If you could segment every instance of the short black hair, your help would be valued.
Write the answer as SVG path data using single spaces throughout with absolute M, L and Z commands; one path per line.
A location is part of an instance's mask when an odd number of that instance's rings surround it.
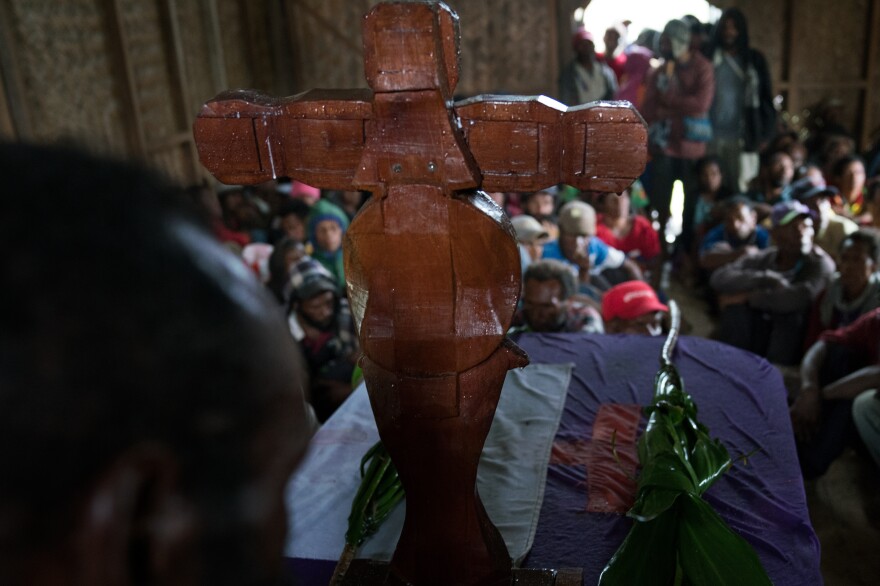
M 527 267 L 523 277 L 523 283 L 529 280 L 533 280 L 543 282 L 555 280 L 560 283 L 564 299 L 568 299 L 577 292 L 577 284 L 573 270 L 567 265 L 560 261 L 552 259 L 543 259 L 532 263 Z
M 698 160 L 695 167 L 695 171 L 697 174 L 701 173 L 704 168 L 710 165 L 715 165 L 721 168 L 721 162 L 719 157 L 715 155 L 708 155 L 703 157 Z
M 792 159 L 790 154 L 786 150 L 780 149 L 769 150 L 769 149 L 762 152 L 759 156 L 759 164 L 761 169 L 765 169 L 771 165 L 776 156 L 782 156 Z
M 180 460 L 180 488 L 189 495 L 219 495 L 253 475 L 250 442 L 283 393 L 259 357 L 279 365 L 266 341 L 266 331 L 275 332 L 267 293 L 209 233 L 208 225 L 177 187 L 156 174 L 133 165 L 92 156 L 72 147 L 44 147 L 0 143 L 0 171 L 5 183 L 0 199 L 0 248 L 3 258 L 0 313 L 0 515 L 5 521 L 0 529 L 0 564 L 15 552 L 50 546 L 66 538 L 74 526 L 77 500 L 83 498 L 98 475 L 131 447 L 150 441 L 170 448 Z M 210 496 L 193 501 L 216 503 L 218 498 Z
M 876 266 L 880 261 L 880 234 L 875 229 L 867 228 L 860 228 L 860 229 L 846 236 L 839 247 L 841 251 L 848 241 L 854 244 L 862 244 L 865 248 L 869 258 Z
M 846 155 L 836 160 L 831 167 L 831 177 L 838 177 L 842 176 L 846 168 L 851 164 L 855 162 L 860 162 L 864 165 L 864 161 L 858 155 L 850 154 L 851 155 Z
M 281 218 L 293 214 L 305 222 L 312 208 L 303 200 L 299 198 L 292 198 L 281 205 L 276 215 Z
M 739 206 L 744 206 L 751 210 L 754 209 L 754 201 L 743 195 L 735 195 L 719 203 L 723 206 L 722 210 L 725 217 L 736 210 Z

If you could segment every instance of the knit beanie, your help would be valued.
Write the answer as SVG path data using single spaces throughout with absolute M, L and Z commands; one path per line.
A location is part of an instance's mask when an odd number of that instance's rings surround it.
M 348 218 L 343 210 L 328 200 L 324 199 L 320 199 L 313 205 L 308 217 L 307 232 L 309 241 L 316 247 L 315 236 L 315 231 L 318 223 L 325 220 L 331 220 L 337 222 L 344 234 L 348 227 Z

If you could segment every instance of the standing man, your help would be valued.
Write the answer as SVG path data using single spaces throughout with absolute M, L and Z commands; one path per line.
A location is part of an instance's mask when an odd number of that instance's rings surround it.
M 668 22 L 661 36 L 659 44 L 662 62 L 649 74 L 642 113 L 649 126 L 649 148 L 652 156 L 653 184 L 649 194 L 652 203 L 659 213 L 661 246 L 664 244 L 665 227 L 670 215 L 671 194 L 674 182 L 679 179 L 684 185 L 685 201 L 682 241 L 686 246 L 692 232 L 692 218 L 698 195 L 695 191 L 695 162 L 706 154 L 709 107 L 712 102 L 715 86 L 711 64 L 699 53 L 690 49 L 690 26 L 678 19 Z
M 603 62 L 597 59 L 593 35 L 585 29 L 579 28 L 573 36 L 573 47 L 576 57 L 561 71 L 559 93 L 561 102 L 569 106 L 574 106 L 598 100 L 611 100 L 617 90 L 617 82 L 614 72 Z
M 616 22 L 607 28 L 604 35 L 603 40 L 605 47 L 605 52 L 597 55 L 598 60 L 605 63 L 611 68 L 615 75 L 616 80 L 619 85 L 624 74 L 627 57 L 626 48 L 626 26 L 621 22 Z
M 760 52 L 750 47 L 747 22 L 743 13 L 738 8 L 729 8 L 723 12 L 714 29 L 711 47 L 711 56 L 714 69 L 715 92 L 711 110 L 711 118 L 714 135 L 709 149 L 721 159 L 725 186 L 734 192 L 746 191 L 747 183 L 758 173 L 758 153 L 774 133 L 776 118 L 769 71 L 766 60 Z

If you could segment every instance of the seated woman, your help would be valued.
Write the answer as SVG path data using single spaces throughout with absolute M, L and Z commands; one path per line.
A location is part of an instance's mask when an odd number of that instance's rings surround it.
M 864 190 L 866 182 L 866 173 L 865 166 L 861 158 L 856 155 L 849 155 L 838 159 L 831 168 L 828 184 L 837 188 L 840 193 L 839 209 L 835 209 L 836 212 L 854 219 L 859 218 L 864 212 Z
M 880 177 L 876 177 L 869 181 L 865 189 L 864 208 L 865 213 L 859 217 L 859 222 L 862 226 L 871 228 L 880 229 Z
M 604 193 L 599 200 L 600 211 L 596 228 L 596 236 L 608 245 L 621 251 L 637 262 L 642 270 L 650 272 L 650 277 L 646 276 L 652 283 L 659 282 L 661 257 L 659 237 L 651 222 L 644 216 L 631 214 L 629 190 L 624 190 L 620 196 L 613 193 Z
M 695 243 L 697 248 L 706 232 L 723 222 L 724 216 L 723 205 L 719 205 L 724 200 L 728 199 L 732 194 L 723 184 L 723 177 L 719 159 L 715 156 L 706 156 L 697 161 L 696 168 L 698 182 L 697 185 L 699 192 L 693 218 Z

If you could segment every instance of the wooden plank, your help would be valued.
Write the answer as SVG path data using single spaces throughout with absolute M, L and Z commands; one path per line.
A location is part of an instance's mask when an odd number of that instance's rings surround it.
M 327 32 L 343 46 L 357 53 L 361 52 L 361 47 L 348 36 L 339 29 L 337 24 L 332 22 L 325 18 L 311 7 L 307 2 L 300 0 L 291 0 L 293 4 L 299 7 L 302 12 L 312 18 L 319 26 L 323 30 Z
M 121 6 L 119 0 L 105 0 L 105 4 L 109 18 L 107 36 L 110 47 L 110 52 L 113 56 L 115 74 L 121 78 L 119 85 L 122 90 L 122 105 L 121 112 L 129 145 L 130 153 L 137 157 L 144 158 L 146 151 L 146 142 L 135 77 L 128 48 L 128 41 Z
M 786 61 L 784 65 L 784 78 L 786 79 L 788 92 L 786 109 L 793 115 L 800 117 L 800 88 L 799 81 L 793 73 L 796 61 L 797 45 L 795 39 L 797 39 L 797 30 L 795 17 L 797 13 L 794 6 L 794 0 L 786 0 L 785 9 L 785 18 L 786 22 L 785 31 L 787 44 L 786 51 Z
M 8 2 L 0 2 L 0 89 L 3 93 L 0 97 L 2 109 L 0 113 L 0 129 L 4 137 L 12 138 L 27 139 L 33 136 L 33 129 L 22 76 L 19 65 L 20 61 L 16 54 L 16 44 L 12 26 L 13 20 L 12 10 Z
M 813 81 L 799 80 L 796 85 L 792 82 L 781 82 L 777 85 L 777 89 L 781 90 L 796 87 L 800 90 L 831 89 L 848 89 L 861 90 L 866 88 L 869 84 L 864 78 L 859 80 L 827 81 Z
M 188 158 L 186 167 L 189 169 L 188 178 L 191 182 L 195 182 L 202 172 L 194 140 L 190 131 L 195 115 L 189 110 L 190 98 L 187 80 L 187 73 L 177 7 L 177 0 L 161 0 L 160 5 L 160 18 L 164 33 L 170 45 L 170 63 L 172 83 L 175 85 L 177 120 L 179 132 L 169 137 L 175 146 L 185 145 Z
M 189 128 L 177 132 L 171 135 L 165 136 L 155 140 L 150 141 L 146 146 L 146 152 L 152 154 L 160 151 L 179 147 L 189 142 L 194 144 L 194 140 L 192 135 L 191 126 Z M 201 166 L 198 167 L 199 173 L 201 173 Z
M 255 74 L 260 66 L 254 45 L 251 41 L 254 30 L 255 32 L 253 10 L 250 0 L 238 0 L 237 6 L 239 17 L 243 24 L 243 28 L 245 40 L 245 52 L 249 71 L 252 72 L 250 78 L 250 87 L 260 87 L 255 84 Z M 266 34 L 265 26 L 259 27 L 255 30 L 260 30 L 262 34 Z
M 267 7 L 269 24 L 268 30 L 273 61 L 275 67 L 274 92 L 278 95 L 288 95 L 294 92 L 295 85 L 293 75 L 294 68 L 293 61 L 293 51 L 286 25 L 288 18 L 285 2 L 269 2 Z
M 6 95 L 6 91 L 1 69 L 0 69 L 0 139 L 14 141 L 16 138 L 16 134 L 11 111 Z
M 880 65 L 878 61 L 878 53 L 880 53 L 880 0 L 873 0 L 869 7 L 869 14 L 866 20 L 868 24 L 868 41 L 866 45 L 866 55 L 864 72 L 865 80 L 865 88 L 862 106 L 860 145 L 862 149 L 866 150 L 871 146 L 870 142 L 872 134 L 874 97 L 878 90 L 872 82 L 872 78 Z
M 219 93 L 228 88 L 228 78 L 226 70 L 222 39 L 219 21 L 219 15 L 217 7 L 216 0 L 202 0 L 201 4 L 208 34 L 207 35 L 208 52 L 211 57 L 210 66 L 215 93 Z
M 561 69 L 560 57 L 558 49 L 560 38 L 560 32 L 558 26 L 558 0 L 547 0 L 546 5 L 546 9 L 550 15 L 549 22 L 554 23 L 549 32 L 549 46 L 555 49 L 548 52 L 549 62 L 547 65 L 549 72 L 552 72 L 550 76 L 550 84 L 545 92 L 555 95 L 557 91 L 557 79 L 558 73 Z

